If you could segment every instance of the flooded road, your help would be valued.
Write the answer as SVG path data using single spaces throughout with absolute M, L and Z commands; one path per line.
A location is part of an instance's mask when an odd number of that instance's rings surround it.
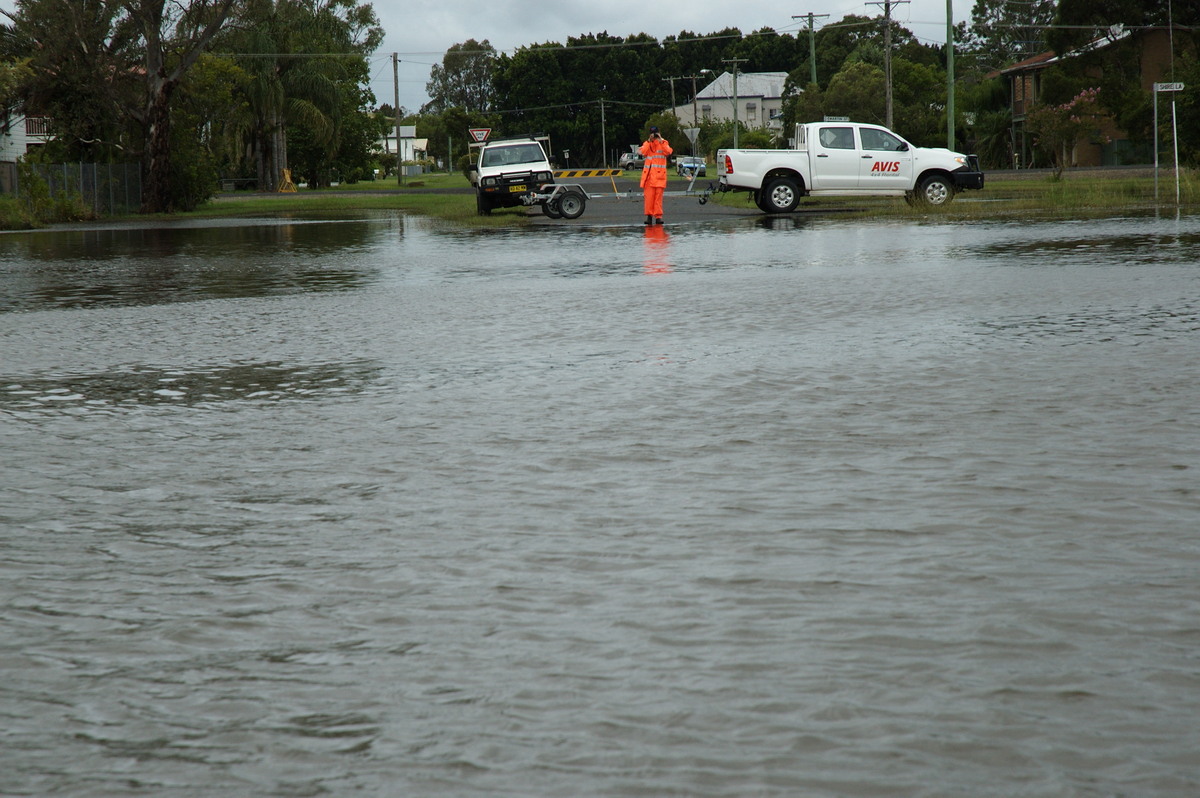
M 0 796 L 945 796 L 1193 796 L 1200 793 L 1200 410 L 1200 216 L 974 223 L 752 217 L 654 228 L 594 225 L 467 231 L 404 215 L 192 223 L 147 230 L 133 225 L 0 236 Z

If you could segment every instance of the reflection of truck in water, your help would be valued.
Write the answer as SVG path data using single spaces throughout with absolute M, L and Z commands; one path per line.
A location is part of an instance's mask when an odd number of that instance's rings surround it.
M 793 212 L 804 195 L 906 196 L 915 203 L 937 206 L 949 202 L 958 190 L 983 188 L 984 178 L 976 156 L 958 153 L 942 148 L 917 148 L 886 128 L 867 124 L 826 122 L 798 124 L 795 129 L 795 149 L 781 150 L 726 149 L 718 151 L 716 161 L 721 191 L 751 191 L 759 208 L 768 213 Z

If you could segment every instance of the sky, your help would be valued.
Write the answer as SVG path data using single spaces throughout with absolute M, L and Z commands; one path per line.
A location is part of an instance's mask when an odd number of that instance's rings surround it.
M 768 27 L 782 33 L 807 32 L 807 21 L 792 16 L 829 14 L 813 20 L 817 29 L 851 14 L 873 16 L 884 13 L 882 5 L 856 0 L 795 0 L 791 3 L 762 0 L 690 0 L 677 4 L 650 4 L 628 0 L 561 0 L 535 3 L 528 0 L 359 0 L 372 3 L 386 34 L 382 45 L 371 58 L 371 86 L 378 104 L 394 104 L 397 88 L 401 107 L 415 112 L 429 99 L 425 91 L 432 65 L 439 64 L 447 49 L 470 39 L 487 40 L 498 51 L 510 53 L 522 47 L 545 42 L 565 43 L 569 37 L 605 32 L 619 38 L 643 32 L 659 40 L 685 30 L 702 35 L 734 26 L 746 34 Z M 892 17 L 926 44 L 944 44 L 947 0 L 892 0 Z M 968 20 L 974 0 L 952 0 L 955 23 Z M 393 80 L 393 52 L 399 60 L 398 79 Z M 14 0 L 0 0 L 0 9 L 12 10 Z M 715 64 L 709 67 L 719 73 L 725 65 Z
M 795 0 L 791 3 L 758 0 L 690 0 L 677 4 L 635 2 L 631 0 L 564 0 L 542 3 L 517 0 L 374 0 L 373 6 L 386 33 L 383 44 L 373 56 L 371 86 L 378 103 L 394 104 L 397 86 L 400 106 L 414 112 L 429 99 L 425 91 L 431 65 L 439 64 L 447 49 L 468 40 L 487 41 L 498 51 L 510 53 L 524 46 L 547 42 L 565 43 L 569 37 L 604 32 L 620 38 L 643 32 L 659 40 L 685 30 L 703 35 L 734 26 L 745 34 L 768 27 L 782 33 L 807 32 L 807 21 L 792 16 L 830 14 L 813 22 L 817 28 L 852 14 L 870 16 L 883 14 L 883 6 L 856 0 Z M 911 0 L 905 3 L 892 3 L 892 17 L 926 44 L 944 44 L 947 0 Z M 955 23 L 968 20 L 974 0 L 952 0 Z M 399 57 L 398 80 L 393 80 L 392 53 Z M 725 65 L 714 64 L 710 68 L 720 73 Z

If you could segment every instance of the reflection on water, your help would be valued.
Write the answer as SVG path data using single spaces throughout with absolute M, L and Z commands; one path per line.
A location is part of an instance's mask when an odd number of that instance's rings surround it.
M 1200 217 L 970 223 L 779 216 L 696 223 L 470 231 L 383 215 L 367 220 L 165 231 L 0 235 L 0 295 L 9 313 L 0 313 L 0 581 L 0 794 L 181 798 L 305 795 L 957 798 L 969 796 L 1189 798 L 1200 794 L 1199 580 Z
M 22 310 L 147 305 L 208 299 L 263 296 L 302 292 L 344 291 L 376 279 L 376 271 L 383 265 L 366 255 L 374 248 L 403 238 L 403 217 L 389 218 L 341 220 L 291 220 L 249 223 L 242 226 L 212 223 L 142 228 L 118 227 L 0 235 L 0 276 L 13 288 L 0 296 L 0 313 Z
M 196 220 L 188 222 L 165 222 L 158 226 L 134 226 L 119 224 L 0 235 L 0 263 L 9 264 L 24 259 L 48 262 L 82 259 L 88 262 L 131 259 L 144 260 L 181 256 L 206 257 L 239 257 L 245 255 L 300 253 L 346 254 L 355 250 L 364 240 L 379 235 L 381 226 L 403 235 L 403 216 L 344 219 L 296 219 Z
M 1093 225 L 1082 235 L 1072 229 L 1078 225 L 1059 224 L 1049 236 L 1038 235 L 1015 237 L 1010 240 L 969 246 L 967 251 L 970 255 L 992 259 L 1005 265 L 1062 265 L 1090 262 L 1098 266 L 1142 264 L 1150 265 L 1176 262 L 1195 263 L 1197 250 L 1200 246 L 1200 230 L 1172 230 L 1165 225 L 1156 231 L 1098 230 Z
M 648 274 L 666 274 L 671 272 L 672 266 L 670 259 L 669 236 L 664 225 L 646 225 L 644 229 L 645 261 L 644 272 Z
M 379 365 L 369 362 L 291 366 L 278 363 L 260 363 L 196 369 L 164 369 L 145 367 L 101 373 L 21 378 L 0 374 L 0 409 L 19 415 L 24 412 L 72 412 L 135 405 L 198 405 L 241 400 L 268 402 L 290 399 L 324 398 L 358 391 L 378 375 Z
M 1011 336 L 1017 339 L 1052 338 L 1062 345 L 1114 342 L 1133 345 L 1159 339 L 1194 338 L 1200 331 L 1200 305 L 1185 302 L 1174 308 L 1157 306 L 1148 308 L 1128 307 L 1086 307 L 1074 309 L 1068 314 L 1057 316 L 1038 315 L 1034 316 L 1015 315 L 1004 319 L 980 321 L 985 335 Z

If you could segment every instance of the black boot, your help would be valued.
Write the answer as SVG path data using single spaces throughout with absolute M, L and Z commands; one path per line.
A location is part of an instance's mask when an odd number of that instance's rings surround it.
M 655 221 L 654 223 L 658 225 L 662 225 L 663 221 L 662 217 L 656 217 Z
M 650 214 L 645 217 L 644 225 L 652 225 L 653 223 L 653 218 Z

